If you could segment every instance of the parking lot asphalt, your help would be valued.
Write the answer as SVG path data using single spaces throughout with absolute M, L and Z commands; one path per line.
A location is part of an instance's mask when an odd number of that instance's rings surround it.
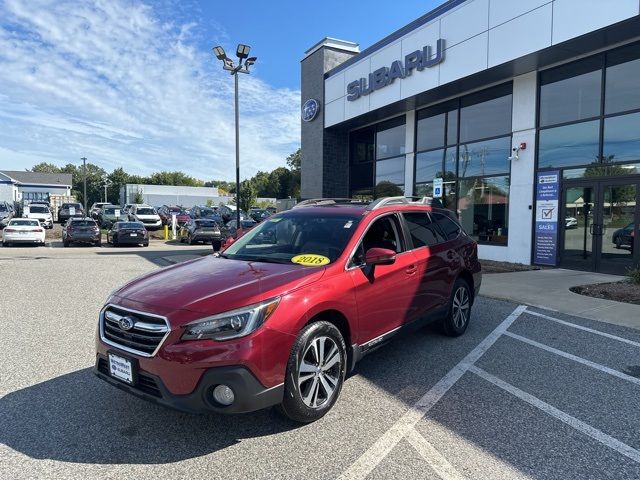
M 187 415 L 144 402 L 96 379 L 91 372 L 98 312 L 109 291 L 131 278 L 161 267 L 170 245 L 140 249 L 79 248 L 75 249 L 19 248 L 0 249 L 0 270 L 5 281 L 0 313 L 0 477 L 10 479 L 43 478 L 297 478 L 556 479 L 579 478 L 640 479 L 640 331 L 483 297 L 477 300 L 468 332 L 457 340 L 441 336 L 433 326 L 402 337 L 365 358 L 346 382 L 339 401 L 328 415 L 312 425 L 300 426 L 283 419 L 272 410 L 239 416 Z M 175 247 L 180 253 L 198 250 Z

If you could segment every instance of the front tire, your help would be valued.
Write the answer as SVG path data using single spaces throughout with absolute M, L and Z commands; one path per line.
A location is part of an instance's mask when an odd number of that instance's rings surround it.
M 448 313 L 442 324 L 442 328 L 445 335 L 455 337 L 462 335 L 466 330 L 468 326 L 471 314 L 472 296 L 470 288 L 468 284 L 465 280 L 459 278 L 454 285 L 449 305 Z
M 345 377 L 347 361 L 346 346 L 340 331 L 331 323 L 324 321 L 319 321 L 306 326 L 300 333 L 292 349 L 287 366 L 284 399 L 279 408 L 282 414 L 292 420 L 302 423 L 309 423 L 317 420 L 324 416 L 333 406 L 338 399 Z

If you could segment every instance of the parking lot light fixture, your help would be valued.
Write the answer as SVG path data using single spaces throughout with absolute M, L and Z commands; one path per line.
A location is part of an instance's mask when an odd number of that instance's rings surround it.
M 237 227 L 240 228 L 240 184 L 239 161 L 239 118 L 238 73 L 242 73 L 249 74 L 249 67 L 257 62 L 257 57 L 248 57 L 251 46 L 243 44 L 238 44 L 236 54 L 239 60 L 236 66 L 232 59 L 228 58 L 222 46 L 217 46 L 212 49 L 216 58 L 223 63 L 223 69 L 230 72 L 231 75 L 234 76 L 235 96 L 235 137 L 236 159 L 236 215 Z

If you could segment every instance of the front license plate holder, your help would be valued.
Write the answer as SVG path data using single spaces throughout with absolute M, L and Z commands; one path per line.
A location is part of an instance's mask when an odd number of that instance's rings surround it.
M 111 377 L 130 385 L 135 385 L 137 373 L 137 362 L 133 359 L 124 356 L 118 353 L 118 354 L 108 352 L 109 373 Z

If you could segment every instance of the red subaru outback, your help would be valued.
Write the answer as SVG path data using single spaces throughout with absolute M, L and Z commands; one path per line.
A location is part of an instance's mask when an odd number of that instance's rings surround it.
M 467 235 L 450 212 L 400 197 L 378 199 L 371 204 L 327 199 L 303 202 L 293 209 L 270 217 L 245 235 L 218 256 L 213 255 L 165 268 L 135 279 L 111 294 L 100 314 L 95 374 L 118 388 L 157 403 L 190 412 L 247 412 L 277 405 L 285 415 L 299 422 L 311 422 L 321 417 L 336 403 L 346 374 L 362 356 L 389 340 L 404 327 L 437 320 L 447 335 L 460 336 L 468 326 L 472 305 L 482 282 L 476 243 Z

